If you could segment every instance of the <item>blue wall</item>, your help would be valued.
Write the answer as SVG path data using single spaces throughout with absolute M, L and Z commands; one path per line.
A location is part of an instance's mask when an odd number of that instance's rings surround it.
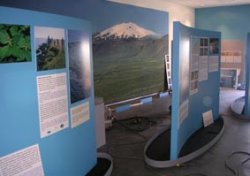
M 169 15 L 165 11 L 162 15 L 158 15 L 156 19 L 155 13 L 160 11 L 150 9 L 140 8 L 130 5 L 126 5 L 118 3 L 110 2 L 103 0 L 73 0 L 75 1 L 63 0 L 58 1 L 52 0 L 41 0 L 43 1 L 25 0 L 12 1 L 6 0 L 1 0 L 0 3 L 1 6 L 13 7 L 38 11 L 47 12 L 69 16 L 75 17 L 90 21 L 93 29 L 93 33 L 97 31 L 103 30 L 121 21 L 121 19 L 124 21 L 131 20 L 131 15 L 137 24 L 148 27 L 148 24 L 152 24 L 150 29 L 164 35 L 168 32 L 168 24 L 168 18 L 165 17 Z M 140 20 L 147 13 L 147 20 Z M 124 14 L 125 11 L 127 15 Z
M 195 27 L 198 28 L 202 29 L 218 31 L 222 32 L 222 39 L 233 39 L 242 40 L 244 43 L 246 40 L 247 34 L 250 30 L 250 25 L 249 21 L 250 13 L 250 5 L 246 5 L 242 6 L 222 7 L 210 8 L 206 8 L 196 9 L 195 12 Z
M 39 122 L 38 101 L 36 77 L 42 75 L 61 73 L 69 74 L 68 63 L 66 68 L 37 72 L 35 44 L 34 37 L 34 26 L 46 26 L 81 31 L 87 33 L 86 39 L 91 49 L 91 32 L 90 23 L 86 21 L 63 16 L 24 10 L 0 7 L 0 24 L 9 24 L 30 25 L 31 29 L 32 61 L 20 63 L 1 63 L 0 66 L 0 150 L 0 158 L 14 152 L 32 145 L 39 144 L 41 155 L 45 175 L 50 176 L 57 176 L 55 175 L 65 176 L 74 175 L 74 176 L 86 174 L 96 163 L 96 143 L 94 123 L 94 103 L 93 88 L 92 86 L 90 98 L 81 101 L 81 104 L 89 100 L 90 108 L 90 120 L 82 124 L 75 128 L 68 128 L 44 138 L 40 138 Z M 69 109 L 75 106 L 68 101 Z M 93 85 L 93 78 L 90 84 Z M 68 91 L 68 98 L 71 96 Z M 66 61 L 68 59 L 66 53 Z M 69 90 L 69 82 L 68 87 Z
M 168 54 L 168 40 L 167 36 L 168 32 L 168 13 L 156 10 L 144 8 L 101 0 L 76 0 L 72 1 L 66 0 L 55 1 L 47 0 L 38 1 L 30 0 L 21 0 L 15 1 L 1 0 L 0 5 L 20 8 L 53 13 L 80 18 L 91 22 L 92 30 L 94 34 L 116 25 L 130 22 L 158 34 L 163 38 L 158 40 L 152 39 L 152 42 L 139 40 L 134 42 L 127 42 L 124 40 L 115 45 L 109 45 L 113 41 L 108 40 L 104 43 L 93 39 L 93 49 L 95 81 L 95 96 L 99 97 L 103 97 L 105 104 L 111 103 L 124 100 L 147 95 L 161 91 L 164 91 L 164 69 L 163 60 L 165 55 Z M 158 45 L 158 50 L 151 46 L 152 45 Z M 144 77 L 150 78 L 146 82 Z M 118 61 L 119 58 L 123 61 Z M 129 49 L 131 46 L 133 50 Z M 134 84 L 128 84 L 132 82 Z

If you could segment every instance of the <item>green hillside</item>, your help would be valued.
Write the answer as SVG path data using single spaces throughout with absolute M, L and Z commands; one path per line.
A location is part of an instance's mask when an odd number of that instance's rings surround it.
M 168 53 L 167 48 L 167 36 L 160 39 L 145 39 L 141 40 L 133 39 L 124 40 L 126 39 L 103 41 L 95 42 L 93 46 L 94 72 L 95 91 L 95 95 L 104 98 L 105 103 L 115 102 L 128 99 L 161 91 L 163 90 L 164 78 L 164 55 Z

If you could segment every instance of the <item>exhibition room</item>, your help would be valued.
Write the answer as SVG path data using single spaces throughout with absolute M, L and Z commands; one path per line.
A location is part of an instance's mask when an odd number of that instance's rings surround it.
M 250 0 L 200 0 L 98 0 L 50 1 L 20 0 L 16 1 L 0 0 L 0 163 L 0 176 L 173 176 L 250 176 L 250 25 L 249 21 L 250 11 Z

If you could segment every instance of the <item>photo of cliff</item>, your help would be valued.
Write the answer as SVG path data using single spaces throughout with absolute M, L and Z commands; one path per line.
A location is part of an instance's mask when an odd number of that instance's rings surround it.
M 64 30 L 62 29 L 53 28 L 41 27 L 35 27 L 35 38 L 36 46 L 37 66 L 37 70 L 40 71 L 56 69 L 65 68 L 65 58 L 64 35 Z

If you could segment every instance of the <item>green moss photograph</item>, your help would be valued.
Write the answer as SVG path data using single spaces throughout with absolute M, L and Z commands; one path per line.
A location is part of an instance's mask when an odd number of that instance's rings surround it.
M 30 26 L 24 25 L 14 25 L 0 24 L 0 63 L 8 63 L 23 62 L 27 62 L 32 60 L 31 57 L 31 52 L 30 31 Z
M 65 68 L 65 51 L 64 47 L 65 35 L 64 29 L 55 28 L 43 27 L 35 27 L 35 36 L 36 48 L 37 66 L 37 70 L 40 71 L 48 70 Z

